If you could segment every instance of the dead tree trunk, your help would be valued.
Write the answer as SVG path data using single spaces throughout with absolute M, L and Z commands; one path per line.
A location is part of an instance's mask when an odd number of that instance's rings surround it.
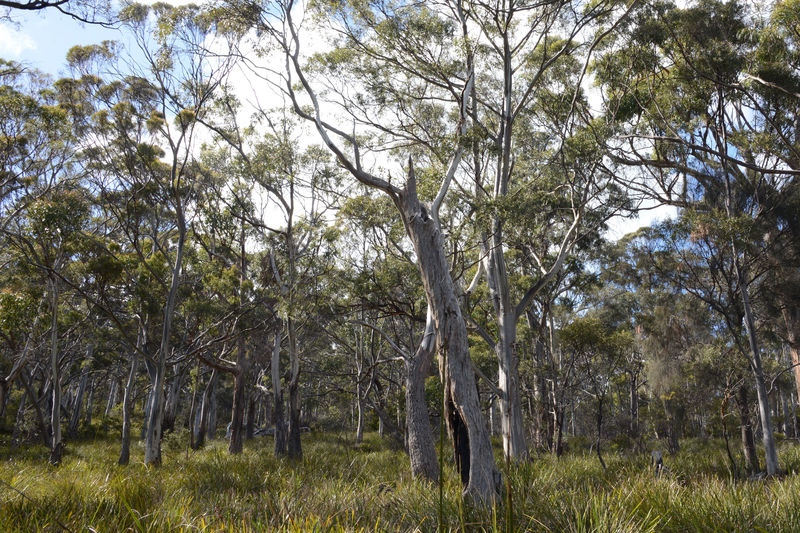
M 414 173 L 411 168 L 405 189 L 392 197 L 401 214 L 407 233 L 413 244 L 427 299 L 432 310 L 437 333 L 436 338 L 445 397 L 445 417 L 453 443 L 458 468 L 466 494 L 486 503 L 493 499 L 499 484 L 499 473 L 496 468 L 487 425 L 480 408 L 472 362 L 470 358 L 466 324 L 461 312 L 455 287 L 448 266 L 439 225 L 418 198 Z

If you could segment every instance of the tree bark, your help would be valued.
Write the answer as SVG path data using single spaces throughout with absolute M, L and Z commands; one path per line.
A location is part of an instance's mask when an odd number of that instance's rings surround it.
M 161 465 L 161 445 L 162 427 L 164 412 L 164 394 L 166 370 L 166 361 L 170 351 L 172 323 L 179 288 L 182 277 L 182 265 L 186 236 L 186 222 L 181 199 L 176 200 L 178 235 L 175 260 L 171 270 L 171 280 L 166 302 L 164 307 L 162 333 L 157 357 L 154 367 L 154 378 L 152 384 L 147 421 L 147 430 L 145 436 L 145 464 Z M 173 164 L 173 181 L 177 180 L 179 176 L 174 175 L 176 171 Z
M 401 214 L 407 233 L 413 244 L 427 299 L 432 311 L 436 328 L 436 339 L 445 398 L 445 417 L 454 446 L 454 450 L 464 489 L 465 495 L 485 503 L 493 501 L 499 486 L 499 473 L 496 468 L 487 425 L 480 408 L 476 384 L 470 356 L 466 326 L 459 304 L 455 287 L 448 267 L 439 225 L 417 198 L 415 178 L 411 169 L 405 190 L 393 195 L 393 200 Z
M 256 421 L 256 397 L 254 391 L 251 390 L 248 396 L 247 420 L 245 428 L 245 440 L 253 440 Z
M 281 384 L 280 367 L 280 356 L 281 332 L 280 328 L 276 334 L 270 363 L 274 406 L 272 415 L 272 422 L 274 426 L 274 453 L 276 457 L 281 457 L 286 455 L 287 449 L 286 435 L 284 417 L 284 404 Z
M 123 396 L 122 417 L 122 427 L 120 457 L 117 464 L 124 465 L 128 465 L 130 458 L 130 440 L 131 418 L 131 409 L 133 401 L 134 388 L 139 356 L 135 352 L 131 354 L 131 365 Z M 140 329 L 139 339 L 142 339 L 143 332 Z M 140 346 L 144 343 L 140 341 Z
M 765 460 L 768 475 L 772 476 L 777 475 L 779 468 L 776 447 L 774 438 L 771 413 L 762 364 L 760 349 L 758 345 L 755 328 L 755 324 L 750 303 L 749 288 L 749 283 L 736 255 L 736 248 L 733 246 L 734 256 L 734 265 L 739 282 L 739 286 L 744 310 L 744 322 L 751 354 L 752 369 L 755 377 L 759 411 L 762 433 L 762 440 L 765 450 Z
M 184 378 L 184 372 L 180 365 L 173 365 L 173 371 L 174 377 L 168 389 L 165 404 L 162 426 L 162 432 L 165 432 L 174 430 L 178 407 L 180 399 L 181 390 L 183 386 Z
M 203 393 L 199 415 L 198 427 L 192 429 L 196 432 L 192 444 L 192 448 L 196 450 L 204 446 L 208 429 L 208 421 L 210 413 L 212 391 L 214 390 L 217 377 L 217 369 L 212 369 L 211 375 Z
M 118 386 L 118 381 L 115 375 L 110 382 L 108 398 L 103 418 L 108 418 L 110 414 L 112 409 L 116 404 L 117 400 Z
M 428 306 L 426 318 L 426 324 L 421 341 L 413 357 L 405 359 L 406 381 L 405 393 L 406 411 L 407 447 L 411 465 L 412 477 L 419 479 L 424 479 L 433 482 L 439 481 L 439 466 L 435 447 L 435 443 L 425 396 L 425 379 L 428 375 L 435 348 L 435 326 L 432 310 Z
M 359 444 L 363 441 L 364 421 L 364 400 L 362 396 L 362 387 L 359 380 L 356 384 L 356 426 L 355 443 Z
M 88 386 L 90 362 L 93 356 L 94 348 L 93 342 L 87 348 L 87 352 L 82 367 L 81 377 L 76 395 L 73 409 L 71 414 L 67 432 L 68 437 L 75 437 L 78 432 L 83 404 L 83 397 Z
M 12 448 L 16 448 L 20 442 L 20 436 L 24 420 L 25 408 L 27 395 L 23 392 L 21 396 L 17 411 L 14 425 L 12 433 L 11 444 Z
M 748 469 L 751 473 L 755 473 L 759 471 L 759 462 L 756 448 L 754 435 L 750 417 L 750 409 L 747 391 L 745 386 L 741 385 L 736 396 L 736 403 L 739 414 L 742 444 L 745 461 Z
M 248 384 L 249 372 L 249 360 L 245 344 L 244 337 L 240 334 L 238 342 L 238 350 L 236 370 L 234 374 L 234 386 L 232 412 L 230 431 L 230 437 L 228 451 L 232 454 L 237 454 L 242 452 L 243 448 L 243 432 L 244 414 L 247 395 L 246 390 Z
M 299 395 L 299 380 L 300 372 L 299 355 L 297 351 L 295 326 L 294 321 L 290 316 L 287 320 L 288 346 L 290 361 L 290 380 L 288 385 L 289 399 L 288 397 L 289 409 L 288 441 L 287 446 L 288 456 L 294 458 L 302 458 L 301 429 Z
M 62 438 L 60 421 L 61 409 L 61 391 L 58 344 L 58 309 L 59 291 L 58 282 L 55 276 L 50 276 L 50 286 L 52 303 L 51 314 L 51 369 L 52 391 L 51 416 L 51 441 L 49 462 L 54 465 L 58 465 L 61 461 L 64 449 L 64 444 Z
M 800 308 L 794 307 L 790 308 L 788 303 L 781 301 L 781 310 L 786 330 L 786 337 L 792 364 L 795 384 L 795 389 L 799 399 L 800 397 Z
M 95 379 L 91 376 L 87 386 L 85 414 L 85 418 L 84 423 L 87 428 L 91 425 L 92 421 L 93 413 L 93 404 L 95 389 Z
M 639 436 L 639 406 L 638 385 L 636 373 L 632 371 L 629 374 L 629 406 L 630 426 L 629 424 L 630 435 L 632 439 L 637 440 Z

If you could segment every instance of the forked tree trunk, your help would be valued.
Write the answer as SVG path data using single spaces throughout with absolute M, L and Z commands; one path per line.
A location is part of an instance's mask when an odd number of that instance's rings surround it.
M 146 426 L 144 435 L 145 453 L 145 464 L 160 465 L 162 460 L 161 453 L 161 445 L 162 425 L 164 409 L 164 398 L 165 378 L 166 368 L 164 362 L 164 356 L 162 353 L 154 366 L 154 373 L 152 380 L 148 402 L 148 410 L 146 420 Z
M 480 407 L 472 362 L 470 358 L 466 326 L 444 252 L 444 245 L 439 225 L 430 215 L 427 208 L 421 204 L 417 196 L 415 177 L 411 171 L 405 189 L 392 197 L 401 214 L 406 230 L 414 247 L 427 300 L 433 312 L 445 399 L 445 417 L 454 446 L 454 451 L 464 488 L 465 495 L 485 503 L 493 500 L 499 487 L 499 473 L 495 465 L 488 429 Z
M 186 225 L 183 207 L 179 202 L 177 208 L 178 237 L 177 241 L 175 261 L 172 267 L 170 286 L 163 312 L 163 324 L 160 345 L 154 367 L 154 378 L 152 382 L 148 416 L 146 421 L 147 427 L 145 435 L 145 464 L 161 465 L 161 445 L 162 427 L 164 412 L 164 395 L 166 372 L 166 361 L 170 352 L 172 324 L 177 299 L 178 291 L 182 276 L 182 264 L 186 235 Z

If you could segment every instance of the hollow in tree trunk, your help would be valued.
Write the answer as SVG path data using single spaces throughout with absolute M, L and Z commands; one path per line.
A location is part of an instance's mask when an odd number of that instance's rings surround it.
M 414 247 L 428 303 L 432 310 L 436 328 L 436 338 L 445 397 L 445 417 L 450 435 L 453 441 L 454 451 L 466 496 L 487 503 L 495 499 L 499 486 L 499 473 L 495 464 L 487 425 L 480 407 L 472 362 L 470 358 L 466 324 L 461 312 L 455 287 L 448 266 L 439 225 L 417 197 L 415 177 L 411 171 L 405 189 L 398 194 L 393 195 L 393 200 L 401 213 L 405 227 Z

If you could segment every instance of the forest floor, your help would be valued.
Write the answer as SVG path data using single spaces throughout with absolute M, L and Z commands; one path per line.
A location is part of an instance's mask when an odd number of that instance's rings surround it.
M 248 441 L 243 454 L 228 456 L 225 441 L 217 440 L 199 452 L 186 451 L 185 432 L 166 436 L 163 448 L 163 467 L 146 468 L 141 446 L 133 446 L 130 466 L 117 466 L 118 442 L 111 438 L 69 442 L 63 464 L 56 469 L 47 465 L 47 450 L 39 445 L 16 448 L 0 445 L 0 531 L 144 532 L 199 531 L 437 531 L 441 519 L 445 530 L 471 530 L 581 532 L 800 531 L 800 445 L 784 442 L 778 450 L 782 468 L 790 473 L 776 479 L 754 481 L 732 477 L 722 443 L 716 442 L 684 441 L 680 453 L 664 458 L 668 470 L 658 479 L 648 468 L 649 454 L 605 454 L 608 467 L 604 472 L 595 455 L 574 452 L 558 459 L 546 454 L 511 470 L 511 505 L 505 500 L 488 509 L 474 510 L 462 503 L 456 474 L 448 465 L 441 504 L 438 486 L 413 481 L 410 476 L 407 456 L 401 451 L 390 449 L 377 434 L 369 434 L 358 447 L 347 437 L 329 433 L 304 435 L 303 461 L 275 460 L 270 437 Z

